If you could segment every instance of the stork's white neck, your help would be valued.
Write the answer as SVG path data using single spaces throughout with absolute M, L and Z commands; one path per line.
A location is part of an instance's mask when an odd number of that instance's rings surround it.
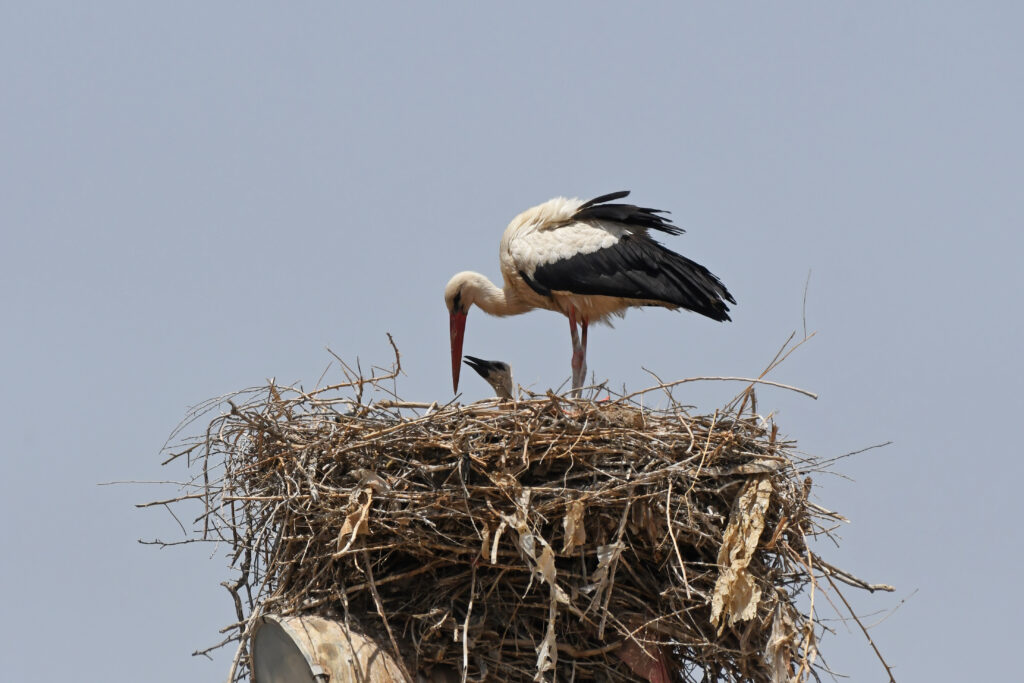
M 488 314 L 498 316 L 504 316 L 521 314 L 533 308 L 515 296 L 509 296 L 507 291 L 499 287 L 484 275 L 475 272 L 465 271 L 454 276 L 449 284 L 449 289 L 454 289 L 460 292 L 460 299 L 467 306 L 475 304 Z

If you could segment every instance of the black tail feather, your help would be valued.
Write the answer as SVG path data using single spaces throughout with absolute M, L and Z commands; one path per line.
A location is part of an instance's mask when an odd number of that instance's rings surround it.
M 627 190 L 606 194 L 583 203 L 575 213 L 574 218 L 578 220 L 591 220 L 615 222 L 646 229 L 652 229 L 672 235 L 682 234 L 684 230 L 676 226 L 667 218 L 661 215 L 670 213 L 664 210 L 640 207 L 630 204 L 611 204 L 607 202 L 626 197 L 631 193 Z

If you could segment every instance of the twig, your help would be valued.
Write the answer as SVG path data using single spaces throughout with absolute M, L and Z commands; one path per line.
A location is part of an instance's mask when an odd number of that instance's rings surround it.
M 373 577 L 373 570 L 367 553 L 364 550 L 361 555 L 364 563 L 365 573 L 373 598 L 376 609 L 388 635 L 392 648 L 396 662 L 401 669 L 407 680 L 411 681 L 415 680 L 406 667 L 404 657 L 398 645 L 392 630 Z
M 735 381 L 766 385 L 789 390 L 815 399 L 819 398 L 817 394 L 797 387 L 763 379 L 732 376 L 698 376 L 674 381 L 650 387 L 624 396 L 619 402 L 627 401 L 635 397 L 654 390 L 665 389 L 686 383 L 702 381 Z
M 891 668 L 887 663 L 866 629 L 843 594 L 833 580 L 831 575 L 826 574 L 826 578 L 832 586 L 833 589 L 840 598 L 852 617 L 859 627 L 881 663 L 885 669 L 889 678 L 889 683 L 896 683 Z
M 851 586 L 863 589 L 872 592 L 879 591 L 892 592 L 896 590 L 893 586 L 886 584 L 872 584 L 860 579 L 845 571 L 835 567 L 821 559 L 820 557 L 816 557 L 817 565 L 823 569 L 826 575 L 837 579 Z

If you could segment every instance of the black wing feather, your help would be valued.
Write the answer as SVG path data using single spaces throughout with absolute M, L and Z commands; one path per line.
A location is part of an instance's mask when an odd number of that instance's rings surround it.
M 585 202 L 579 207 L 579 210 L 586 209 L 594 205 L 608 202 L 627 197 L 631 191 L 629 190 L 624 190 L 605 194 Z
M 538 292 L 562 291 L 583 295 L 609 296 L 658 302 L 687 309 L 719 321 L 730 320 L 728 303 L 736 303 L 722 282 L 705 267 L 668 249 L 643 234 L 624 235 L 615 245 L 586 254 L 581 254 L 537 267 L 527 283 Z
M 640 228 L 657 230 L 672 235 L 682 234 L 684 230 L 672 224 L 671 220 L 659 214 L 668 214 L 665 210 L 640 207 L 630 204 L 610 204 L 606 202 L 626 197 L 631 193 L 627 190 L 606 194 L 590 200 L 582 204 L 572 217 L 576 220 L 586 220 L 609 221 Z

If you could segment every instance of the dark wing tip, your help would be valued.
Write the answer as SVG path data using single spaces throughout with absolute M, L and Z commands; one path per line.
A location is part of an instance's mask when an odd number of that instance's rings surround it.
M 721 322 L 728 322 L 732 320 L 730 316 L 730 304 L 736 305 L 736 301 L 732 295 L 721 281 L 709 271 L 701 266 L 710 280 L 709 285 L 711 296 L 708 306 L 704 310 L 696 309 L 702 314 L 714 320 Z
M 709 318 L 719 322 L 729 322 L 732 320 L 729 314 L 729 309 L 727 305 L 718 300 L 717 305 L 713 305 L 706 311 L 700 312 L 704 315 Z

